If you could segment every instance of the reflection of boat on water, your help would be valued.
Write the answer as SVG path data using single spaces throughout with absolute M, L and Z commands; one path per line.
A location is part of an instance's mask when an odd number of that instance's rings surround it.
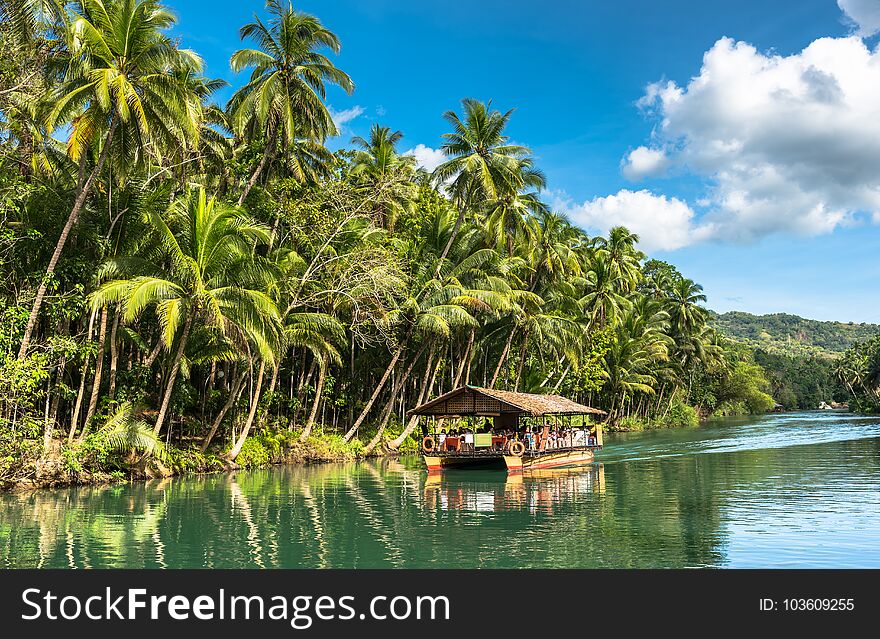
M 602 495 L 605 490 L 604 468 L 602 463 L 590 466 L 570 469 L 536 470 L 508 474 L 503 482 L 497 474 L 489 472 L 454 476 L 438 473 L 429 473 L 425 479 L 424 488 L 424 507 L 429 510 L 470 512 L 477 513 L 498 513 L 509 511 L 551 512 L 561 506 L 582 501 L 587 494 Z M 473 476 L 479 481 L 472 481 Z
M 590 416 L 606 415 L 604 411 L 580 404 L 557 395 L 542 395 L 501 391 L 467 385 L 449 392 L 412 410 L 411 415 L 432 418 L 430 429 L 423 422 L 422 456 L 429 471 L 456 468 L 502 467 L 515 472 L 528 470 L 580 466 L 593 462 L 594 451 L 603 447 L 602 423 L 588 421 Z M 466 424 L 462 431 L 446 432 L 438 428 L 438 420 L 464 419 Z

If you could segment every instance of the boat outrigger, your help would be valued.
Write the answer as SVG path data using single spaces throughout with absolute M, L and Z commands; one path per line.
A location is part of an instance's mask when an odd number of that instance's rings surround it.
M 603 443 L 602 424 L 589 421 L 590 416 L 603 416 L 608 413 L 556 395 L 540 395 L 496 390 L 467 385 L 451 391 L 410 411 L 410 415 L 431 418 L 430 426 L 423 419 L 421 452 L 429 472 L 453 467 L 500 466 L 514 472 L 532 469 L 571 467 L 593 462 L 594 450 L 600 449 Z M 439 429 L 438 421 L 454 419 L 465 424 L 461 429 Z

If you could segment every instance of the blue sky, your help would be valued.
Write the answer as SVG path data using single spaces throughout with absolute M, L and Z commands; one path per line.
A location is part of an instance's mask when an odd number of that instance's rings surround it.
M 880 237 L 880 179 L 866 169 L 880 152 L 880 95 L 880 55 L 875 55 L 880 27 L 880 0 L 812 0 L 731 3 L 633 0 L 532 2 L 485 0 L 479 2 L 362 0 L 296 2 L 296 8 L 315 14 L 341 38 L 343 48 L 335 60 L 358 85 L 352 97 L 332 88 L 327 101 L 344 122 L 342 136 L 329 144 L 337 148 L 378 122 L 404 132 L 401 150 L 420 148 L 419 158 L 428 164 L 446 129 L 441 113 L 457 107 L 462 96 L 492 101 L 501 110 L 516 108 L 508 131 L 513 140 L 531 146 L 549 179 L 548 200 L 592 233 L 622 222 L 641 233 L 644 248 L 653 256 L 670 261 L 705 287 L 711 309 L 761 313 L 790 312 L 817 319 L 880 322 L 880 297 L 876 293 Z M 238 28 L 264 7 L 259 1 L 170 0 L 180 20 L 174 32 L 206 59 L 208 75 L 225 78 L 234 87 L 244 81 L 229 70 L 228 57 L 239 47 Z

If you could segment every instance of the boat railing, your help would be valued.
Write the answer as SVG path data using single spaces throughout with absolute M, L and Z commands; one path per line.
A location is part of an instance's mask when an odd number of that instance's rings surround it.
M 578 444 L 549 446 L 544 448 L 527 446 L 522 440 L 511 440 L 502 445 L 483 446 L 481 447 L 470 444 L 457 443 L 451 447 L 447 447 L 444 442 L 431 452 L 432 455 L 455 457 L 497 457 L 503 455 L 510 454 L 509 445 L 516 441 L 522 442 L 525 446 L 523 454 L 534 457 L 563 452 L 589 450 L 596 450 L 602 447 L 591 438 L 586 444 Z

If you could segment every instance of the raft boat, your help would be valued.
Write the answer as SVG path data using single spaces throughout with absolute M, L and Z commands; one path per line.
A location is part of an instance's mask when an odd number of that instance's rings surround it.
M 591 422 L 590 417 L 606 416 L 605 411 L 583 405 L 557 395 L 543 395 L 503 391 L 465 385 L 411 410 L 409 414 L 423 418 L 421 455 L 429 472 L 452 468 L 500 467 L 512 472 L 540 469 L 572 467 L 592 463 L 595 451 L 603 447 L 602 422 Z M 458 433 L 458 427 L 448 434 L 439 424 L 455 419 L 464 432 Z

